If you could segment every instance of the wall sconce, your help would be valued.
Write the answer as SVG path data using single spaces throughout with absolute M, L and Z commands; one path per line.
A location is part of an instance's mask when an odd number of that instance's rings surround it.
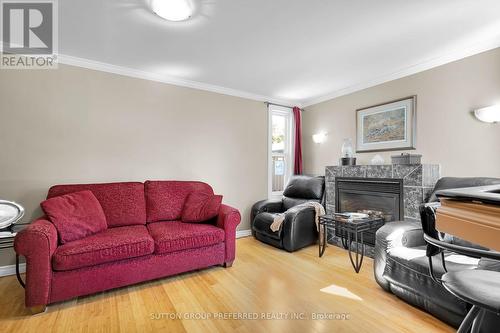
M 314 143 L 320 144 L 326 141 L 327 133 L 325 132 L 318 132 L 320 133 L 313 134 L 312 137 Z
M 489 123 L 493 123 L 500 122 L 500 103 L 499 105 L 495 105 L 474 110 L 474 116 L 479 120 L 483 122 Z

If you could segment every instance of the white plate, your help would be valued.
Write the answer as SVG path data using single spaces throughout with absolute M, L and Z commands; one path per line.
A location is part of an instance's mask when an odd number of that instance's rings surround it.
M 3 200 L 0 200 L 0 229 L 7 227 L 16 222 L 20 220 L 24 216 L 24 211 L 23 207 L 18 204 L 17 203 Z

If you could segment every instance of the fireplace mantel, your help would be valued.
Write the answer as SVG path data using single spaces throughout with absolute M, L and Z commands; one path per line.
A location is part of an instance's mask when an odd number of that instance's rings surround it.
M 419 220 L 419 205 L 428 198 L 440 176 L 440 166 L 437 164 L 416 164 L 414 165 L 367 165 L 345 166 L 327 166 L 325 171 L 326 189 L 326 207 L 327 213 L 331 213 L 335 212 L 335 177 L 368 178 L 387 178 L 402 179 L 403 183 L 404 213 L 405 220 Z

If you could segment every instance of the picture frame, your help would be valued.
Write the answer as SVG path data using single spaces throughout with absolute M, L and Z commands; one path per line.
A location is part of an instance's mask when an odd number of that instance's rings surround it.
M 399 150 L 411 150 L 416 149 L 416 109 L 417 95 L 411 96 L 367 107 L 356 110 L 356 153 Z

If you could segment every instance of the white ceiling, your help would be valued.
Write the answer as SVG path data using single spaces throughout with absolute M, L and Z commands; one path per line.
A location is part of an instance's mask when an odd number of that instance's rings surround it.
M 246 97 L 305 106 L 389 80 L 410 74 L 489 49 L 500 46 L 500 0 L 495 0 L 288 0 L 192 0 L 196 8 L 194 16 L 186 22 L 168 22 L 156 16 L 149 10 L 147 0 L 59 0 L 59 50 L 61 61 L 91 67 Z

